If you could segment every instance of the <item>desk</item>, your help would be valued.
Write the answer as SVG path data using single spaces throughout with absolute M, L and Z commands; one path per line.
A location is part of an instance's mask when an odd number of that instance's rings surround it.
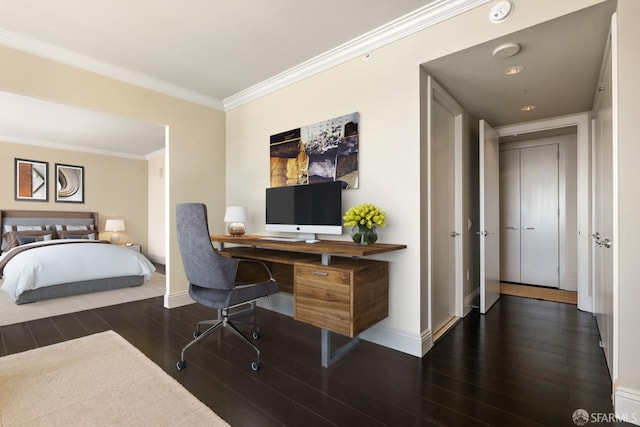
M 344 356 L 358 344 L 360 333 L 388 316 L 388 265 L 387 261 L 359 259 L 363 257 L 403 249 L 407 245 L 385 244 L 361 245 L 346 241 L 325 240 L 313 243 L 265 240 L 260 238 L 265 236 L 244 236 L 240 237 L 215 235 L 210 239 L 219 244 L 219 254 L 226 256 L 260 260 L 268 264 L 282 291 L 292 293 L 294 297 L 294 319 L 316 326 L 321 328 L 321 359 L 323 367 L 327 367 Z M 332 353 L 330 343 L 331 332 L 347 336 L 353 339 Z M 243 280 L 252 280 L 259 271 L 255 270 L 245 270 L 238 273 Z M 225 248 L 225 243 L 241 246 Z

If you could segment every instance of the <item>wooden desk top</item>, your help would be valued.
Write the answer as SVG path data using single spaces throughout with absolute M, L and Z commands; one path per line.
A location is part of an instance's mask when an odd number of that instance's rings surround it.
M 348 256 L 353 257 L 361 257 L 393 251 L 406 248 L 406 245 L 400 244 L 391 244 L 377 243 L 369 245 L 359 244 L 350 241 L 322 240 L 315 243 L 279 241 L 269 240 L 262 238 L 270 236 L 248 235 L 239 237 L 227 235 L 211 235 L 211 240 L 214 242 L 234 244 L 287 251 Z

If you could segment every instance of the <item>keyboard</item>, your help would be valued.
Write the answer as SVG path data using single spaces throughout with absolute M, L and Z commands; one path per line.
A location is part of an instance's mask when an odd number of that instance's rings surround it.
M 275 241 L 286 242 L 301 242 L 305 240 L 305 239 L 300 238 L 282 237 L 273 237 L 267 236 L 265 237 L 260 237 L 261 240 Z

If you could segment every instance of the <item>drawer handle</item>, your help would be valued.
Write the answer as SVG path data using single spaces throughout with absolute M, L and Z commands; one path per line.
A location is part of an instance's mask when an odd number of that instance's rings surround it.
M 323 271 L 312 271 L 312 274 L 315 275 L 324 276 L 328 276 L 328 273 Z

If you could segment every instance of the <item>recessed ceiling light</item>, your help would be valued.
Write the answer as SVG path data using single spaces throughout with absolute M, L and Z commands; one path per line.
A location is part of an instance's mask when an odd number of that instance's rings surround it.
M 504 70 L 504 74 L 508 76 L 517 74 L 525 70 L 525 67 L 522 65 L 515 65 L 517 66 L 512 66 Z
M 535 109 L 537 107 L 534 105 L 527 105 L 522 107 L 521 106 L 521 111 L 531 111 Z

